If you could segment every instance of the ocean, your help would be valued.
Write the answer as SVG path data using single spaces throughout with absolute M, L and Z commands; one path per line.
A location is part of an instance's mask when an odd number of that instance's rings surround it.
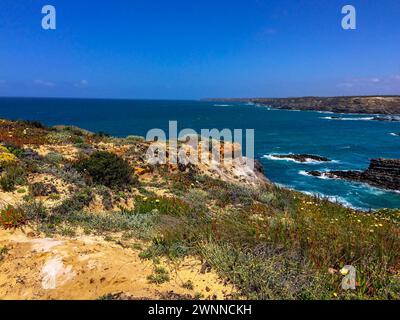
M 282 186 L 309 193 L 321 195 L 349 206 L 366 210 L 381 208 L 400 208 L 400 194 L 372 187 L 365 184 L 348 182 L 341 180 L 324 179 L 307 176 L 305 170 L 363 170 L 368 168 L 370 158 L 400 158 L 400 137 L 393 134 L 400 132 L 400 122 L 389 122 L 371 121 L 371 115 L 338 115 L 342 120 L 332 118 L 332 114 L 319 112 L 274 110 L 264 107 L 242 103 L 219 103 L 203 101 L 119 100 L 22 98 L 0 98 L 0 118 L 38 120 L 47 125 L 55 125 L 60 124 L 75 125 L 94 132 L 102 131 L 120 137 L 131 135 L 146 135 L 147 131 L 154 128 L 164 129 L 167 133 L 169 121 L 178 121 L 178 129 L 191 128 L 199 132 L 203 129 L 255 129 L 255 157 L 263 164 L 266 176 L 272 181 Z M 310 162 L 302 163 L 274 158 L 272 154 L 286 154 L 288 153 L 304 153 L 328 157 L 334 161 L 327 163 Z

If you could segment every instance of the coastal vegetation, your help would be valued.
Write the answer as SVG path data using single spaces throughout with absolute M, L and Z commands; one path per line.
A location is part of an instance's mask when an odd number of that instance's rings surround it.
M 13 160 L 1 167 L 1 199 L 13 199 L 0 209 L 0 229 L 13 230 L 30 227 L 36 236 L 51 238 L 96 236 L 117 244 L 124 250 L 138 250 L 141 261 L 153 265 L 153 273 L 144 278 L 150 283 L 168 285 L 173 274 L 163 264 L 176 265 L 192 256 L 202 261 L 200 273 L 216 272 L 225 284 L 236 288 L 230 298 L 253 299 L 400 299 L 400 210 L 358 211 L 324 199 L 277 187 L 266 180 L 238 181 L 233 174 L 222 179 L 203 168 L 190 167 L 182 168 L 148 165 L 143 158 L 146 142 L 136 137 L 121 139 L 104 134 L 93 134 L 80 129 L 67 127 L 49 128 L 39 124 L 3 120 L 0 125 L 1 152 Z M 342 290 L 343 268 L 349 264 L 356 268 L 356 290 Z M 194 293 L 185 298 L 201 298 L 206 292 L 197 292 L 196 284 L 186 280 L 181 286 Z M 0 266 L 8 257 L 7 245 L 0 242 Z M 106 297 L 117 297 L 115 291 Z M 18 192 L 23 187 L 26 193 Z

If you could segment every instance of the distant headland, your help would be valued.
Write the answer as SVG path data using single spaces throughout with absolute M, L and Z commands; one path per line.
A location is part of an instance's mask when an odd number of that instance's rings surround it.
M 252 103 L 277 109 L 312 111 L 319 111 L 339 113 L 351 113 L 374 114 L 400 114 L 400 95 L 395 96 L 351 96 L 329 97 L 303 97 L 281 98 L 220 98 L 216 99 L 208 98 L 204 100 L 219 102 L 243 102 Z

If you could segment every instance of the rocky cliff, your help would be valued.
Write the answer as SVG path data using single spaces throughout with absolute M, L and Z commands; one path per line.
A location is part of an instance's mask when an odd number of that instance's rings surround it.
M 367 183 L 373 186 L 393 190 L 400 190 L 400 159 L 372 159 L 369 168 L 364 171 L 332 171 L 325 173 L 320 172 L 316 171 L 310 171 L 309 174 L 315 176 L 320 176 L 324 175 L 331 178 L 336 178 Z
M 400 96 L 353 96 L 351 97 L 311 97 L 289 98 L 259 98 L 237 99 L 208 99 L 214 101 L 226 101 L 249 102 L 267 106 L 278 109 L 297 110 L 307 110 L 326 111 L 338 113 L 354 113 L 377 114 L 400 114 Z

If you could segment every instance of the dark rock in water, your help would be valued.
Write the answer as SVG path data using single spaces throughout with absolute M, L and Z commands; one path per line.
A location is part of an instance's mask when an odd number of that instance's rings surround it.
M 383 117 L 375 117 L 371 120 L 377 121 L 379 121 L 386 122 L 384 121 L 391 122 L 398 122 L 400 121 L 400 117 L 396 116 L 387 116 Z
M 311 176 L 317 177 L 321 177 L 323 175 L 322 172 L 318 171 L 307 171 L 307 174 Z
M 323 175 L 332 178 L 342 179 L 366 183 L 373 186 L 386 189 L 395 190 L 400 190 L 400 159 L 374 159 L 370 161 L 370 165 L 368 169 L 364 171 L 331 171 L 322 173 L 318 171 L 312 171 L 306 172 L 310 175 L 317 177 Z
M 303 154 L 283 154 L 285 155 L 279 154 L 273 154 L 272 156 L 277 158 L 286 159 L 292 159 L 296 161 L 304 163 L 310 161 L 326 162 L 330 162 L 331 160 L 325 157 L 315 155 Z

